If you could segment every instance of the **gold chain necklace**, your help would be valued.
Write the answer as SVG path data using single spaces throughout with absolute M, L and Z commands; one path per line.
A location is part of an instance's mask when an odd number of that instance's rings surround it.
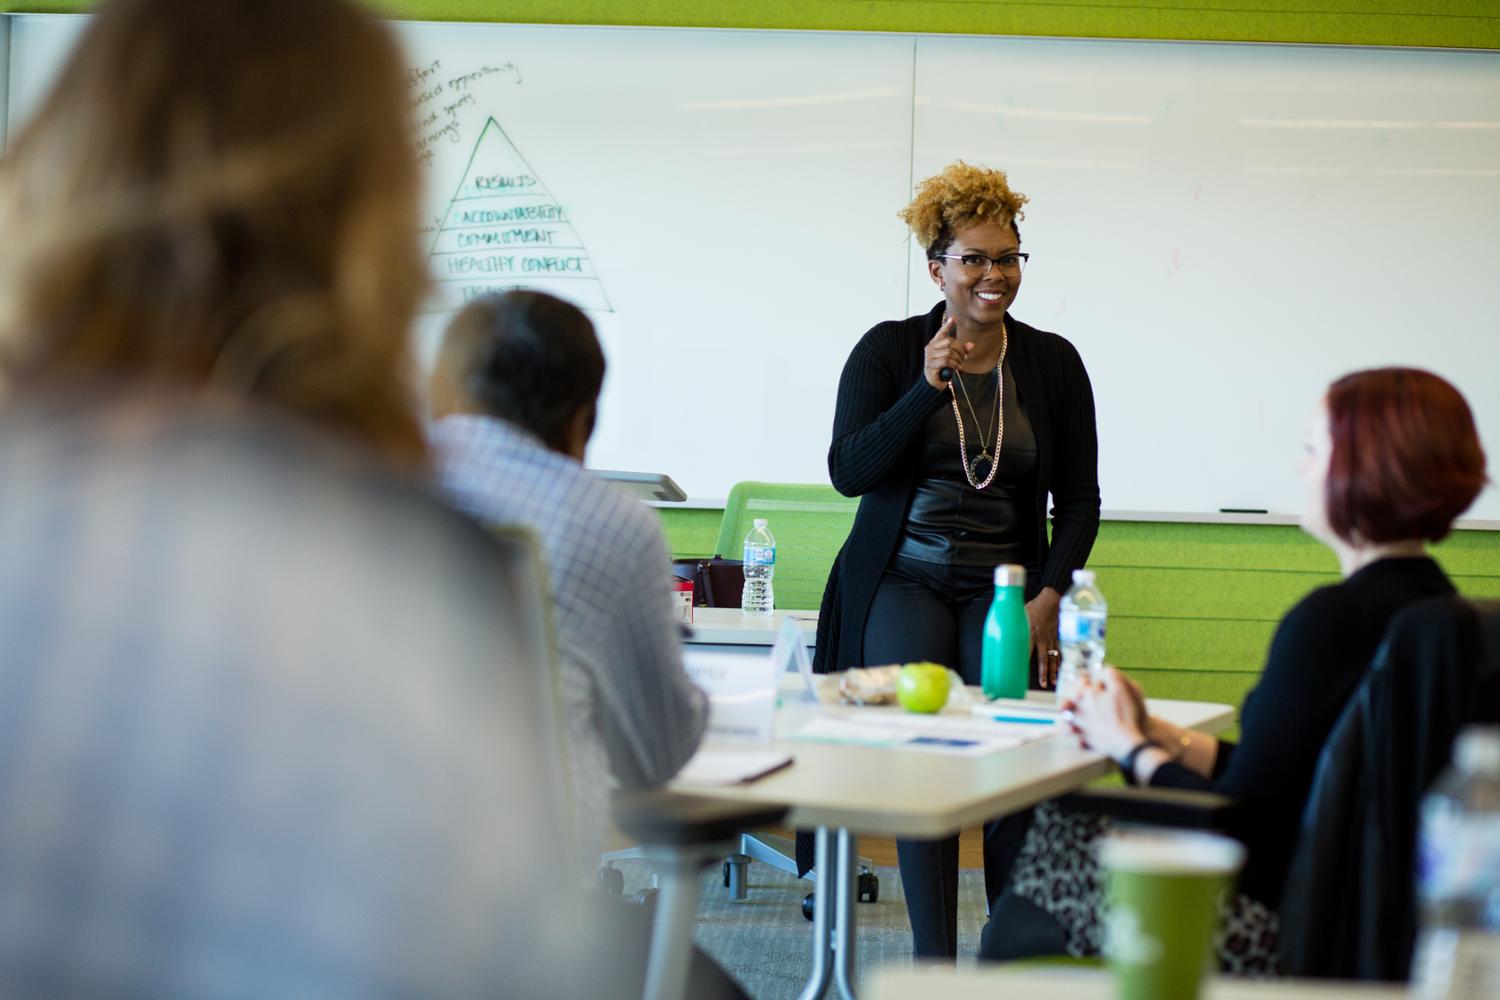
M 981 449 L 981 455 L 976 457 L 976 462 L 981 458 L 988 456 L 987 436 L 982 427 L 972 404 L 971 398 L 967 391 L 966 382 L 963 378 L 964 374 L 960 371 L 960 387 L 966 407 L 980 437 Z M 992 413 L 991 434 L 995 430 L 999 415 L 999 409 L 997 405 Z
M 974 489 L 983 490 L 991 484 L 998 470 L 998 458 L 1003 440 L 1004 428 L 1003 406 L 1004 392 L 1002 368 L 1008 348 L 1008 330 L 1002 320 L 1002 345 L 995 369 L 997 384 L 997 392 L 991 429 L 996 430 L 994 455 L 990 455 L 985 434 L 974 410 L 962 377 L 962 372 L 955 368 L 958 384 L 981 439 L 981 453 L 970 462 L 967 455 L 964 424 L 958 404 L 958 393 L 953 393 L 950 383 L 951 402 L 960 439 L 960 453 L 966 479 Z M 983 482 L 976 482 L 979 464 L 987 458 L 990 463 L 990 469 Z

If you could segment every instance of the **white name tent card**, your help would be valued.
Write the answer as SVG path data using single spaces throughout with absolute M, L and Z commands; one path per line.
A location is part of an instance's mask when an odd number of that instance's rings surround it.
M 818 690 L 807 647 L 801 629 L 803 621 L 789 614 L 783 621 L 772 647 L 771 654 L 774 677 L 789 672 L 797 672 L 803 680 L 805 700 L 815 702 L 819 701 Z
M 689 644 L 683 648 L 684 667 L 689 678 L 708 695 L 711 705 L 707 737 L 714 741 L 769 743 L 772 737 L 777 695 L 778 662 L 772 657 L 747 657 L 738 653 L 696 649 Z

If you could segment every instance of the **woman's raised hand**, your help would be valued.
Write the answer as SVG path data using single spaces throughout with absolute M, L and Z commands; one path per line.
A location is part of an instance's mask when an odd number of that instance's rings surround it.
M 941 370 L 946 367 L 956 372 L 975 346 L 972 342 L 959 343 L 955 335 L 957 322 L 949 315 L 940 326 L 935 335 L 926 346 L 924 357 L 924 375 L 928 383 L 940 391 L 950 385 L 940 377 Z

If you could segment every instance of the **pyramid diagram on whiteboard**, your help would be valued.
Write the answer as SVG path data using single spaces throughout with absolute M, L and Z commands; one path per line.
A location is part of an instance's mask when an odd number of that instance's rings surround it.
M 521 288 L 551 293 L 589 311 L 613 312 L 584 245 L 560 204 L 530 167 L 496 121 L 490 117 L 480 134 L 461 182 L 450 203 L 428 260 L 438 291 L 438 309 L 456 309 L 477 296 Z

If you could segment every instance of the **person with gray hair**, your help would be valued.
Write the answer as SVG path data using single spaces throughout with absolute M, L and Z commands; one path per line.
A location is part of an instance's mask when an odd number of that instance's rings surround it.
M 431 381 L 431 400 L 436 421 L 430 432 L 440 486 L 458 507 L 486 523 L 523 525 L 536 533 L 543 549 L 553 603 L 584 865 L 595 865 L 607 831 L 609 790 L 647 788 L 667 782 L 694 753 L 706 729 L 707 699 L 683 672 L 679 626 L 672 612 L 667 552 L 658 520 L 649 508 L 587 472 L 582 463 L 605 373 L 605 359 L 589 319 L 576 307 L 543 293 L 520 291 L 475 300 L 456 316 L 445 333 Z

